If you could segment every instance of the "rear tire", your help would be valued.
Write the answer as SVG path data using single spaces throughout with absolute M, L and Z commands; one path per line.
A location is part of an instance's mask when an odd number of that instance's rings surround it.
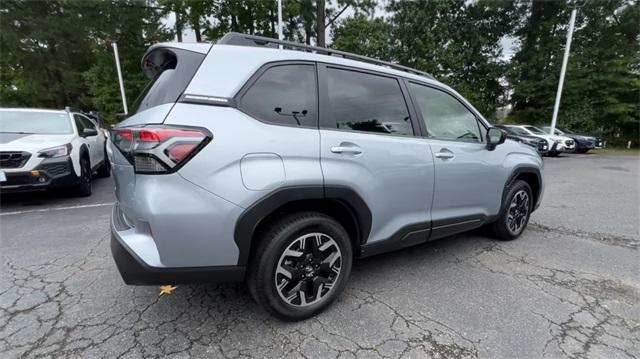
M 497 221 L 488 225 L 494 237 L 500 240 L 508 241 L 516 239 L 522 234 L 528 223 L 534 203 L 531 189 L 528 183 L 522 180 L 515 180 L 509 187 L 504 202 L 503 208 Z
M 80 164 L 81 174 L 79 180 L 80 182 L 75 189 L 78 196 L 86 197 L 92 195 L 92 187 L 91 168 L 89 160 L 85 157 L 81 157 Z
M 334 301 L 343 290 L 349 278 L 353 257 L 351 243 L 347 233 L 337 221 L 323 214 L 315 212 L 303 212 L 289 215 L 271 225 L 258 240 L 257 246 L 252 256 L 248 270 L 247 283 L 251 294 L 261 307 L 274 316 L 287 321 L 297 321 L 311 317 L 322 311 Z

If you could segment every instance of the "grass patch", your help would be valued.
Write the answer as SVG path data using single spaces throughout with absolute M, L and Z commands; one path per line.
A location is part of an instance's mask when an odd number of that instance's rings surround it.
M 623 155 L 636 156 L 640 156 L 640 148 L 634 148 L 630 149 L 622 148 L 609 147 L 607 148 L 598 149 L 594 150 L 591 150 L 590 153 L 595 153 L 611 155 Z

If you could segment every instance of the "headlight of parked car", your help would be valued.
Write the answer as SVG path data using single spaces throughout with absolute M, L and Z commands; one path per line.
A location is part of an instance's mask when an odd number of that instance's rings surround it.
M 66 144 L 64 145 L 42 150 L 38 152 L 38 157 L 45 158 L 54 158 L 66 156 L 70 154 L 72 148 L 71 144 Z

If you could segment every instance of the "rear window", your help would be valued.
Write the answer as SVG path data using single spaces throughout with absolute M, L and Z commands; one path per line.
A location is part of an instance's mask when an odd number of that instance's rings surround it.
M 179 49 L 172 49 L 162 48 L 153 51 L 147 55 L 143 61 L 143 72 L 152 79 L 143 90 L 134 103 L 131 113 L 134 114 L 159 105 L 176 102 L 187 86 L 205 57 L 205 54 Z
M 292 65 L 280 65 L 269 68 L 260 76 L 242 98 L 240 107 L 260 120 L 278 124 L 296 126 L 317 127 L 317 112 L 315 65 L 294 64 Z

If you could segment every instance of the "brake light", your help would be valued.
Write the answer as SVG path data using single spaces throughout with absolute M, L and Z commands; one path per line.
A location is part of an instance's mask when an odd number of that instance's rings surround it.
M 136 173 L 155 174 L 170 173 L 182 166 L 212 139 L 210 132 L 201 128 L 190 128 L 170 126 L 152 126 L 117 129 L 113 131 L 112 138 L 113 143 L 134 166 Z

